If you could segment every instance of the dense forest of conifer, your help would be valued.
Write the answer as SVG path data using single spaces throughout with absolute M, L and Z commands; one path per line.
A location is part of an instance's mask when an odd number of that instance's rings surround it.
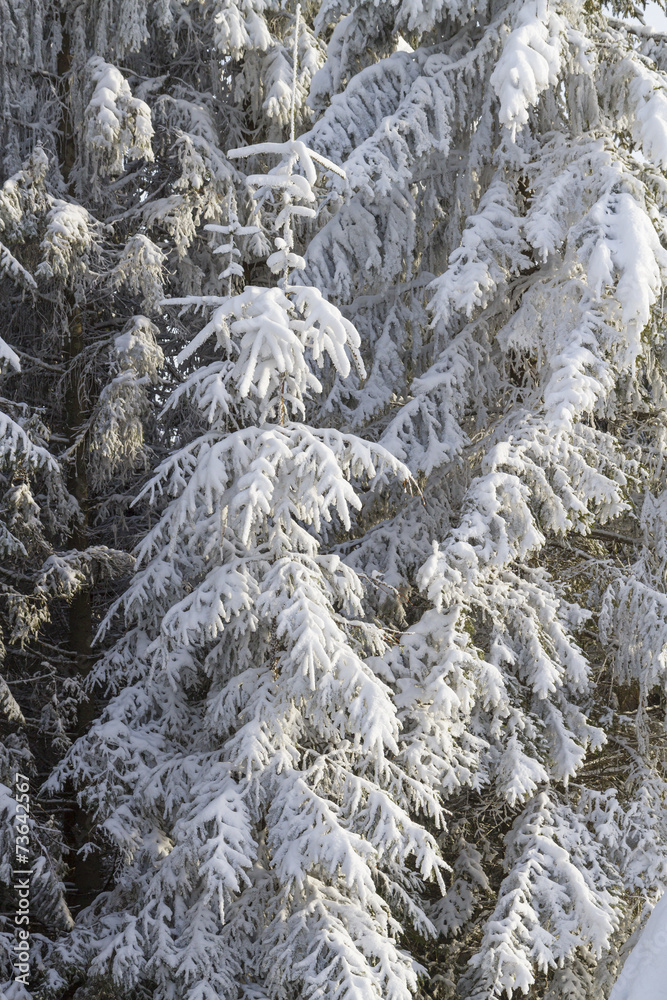
M 667 340 L 667 35 L 642 24 L 642 3 L 569 0 L 321 0 L 0 0 L 0 981 L 3 1000 L 537 1000 L 604 1000 L 667 881 Z M 627 970 L 650 964 L 661 907 Z M 631 971 L 613 993 L 626 1000 Z

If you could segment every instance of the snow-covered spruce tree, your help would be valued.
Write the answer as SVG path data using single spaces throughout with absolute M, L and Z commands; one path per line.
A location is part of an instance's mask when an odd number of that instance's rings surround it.
M 440 845 L 455 874 L 445 897 L 430 912 L 442 939 L 428 961 L 439 995 L 483 999 L 514 994 L 576 998 L 605 996 L 616 974 L 619 946 L 667 880 L 664 750 L 666 605 L 664 507 L 665 354 L 663 296 L 667 272 L 665 237 L 667 134 L 665 51 L 662 37 L 612 18 L 596 3 L 529 2 L 352 4 L 323 2 L 316 24 L 330 35 L 327 64 L 313 80 L 310 102 L 320 115 L 304 142 L 344 166 L 346 180 L 327 204 L 331 219 L 309 244 L 304 279 L 332 298 L 360 332 L 369 377 L 343 381 L 332 368 L 325 373 L 327 417 L 342 430 L 371 436 L 409 466 L 424 492 L 340 552 L 375 584 L 378 607 L 406 623 L 405 637 L 382 658 L 399 710 L 404 745 L 424 762 L 451 815 Z
M 161 322 L 156 310 L 166 282 L 173 281 L 172 295 L 206 291 L 216 282 L 215 236 L 202 231 L 202 222 L 226 222 L 230 187 L 246 198 L 242 177 L 222 152 L 242 141 L 248 129 L 259 137 L 279 135 L 289 120 L 292 91 L 297 122 L 307 113 L 303 103 L 311 77 L 322 61 L 323 48 L 306 23 L 299 33 L 297 86 L 292 88 L 295 15 L 277 3 L 161 2 L 3 0 L 0 6 L 0 184 L 4 184 L 0 217 L 0 283 L 13 353 L 1 379 L 6 412 L 28 437 L 8 436 L 5 512 L 14 551 L 7 556 L 2 625 L 7 648 L 3 670 L 15 700 L 3 699 L 11 731 L 3 732 L 2 850 L 13 842 L 13 803 L 9 780 L 18 746 L 32 778 L 33 803 L 50 833 L 43 860 L 54 887 L 65 876 L 74 913 L 106 883 L 110 870 L 75 853 L 87 838 L 87 820 L 64 791 L 49 807 L 36 792 L 52 765 L 96 713 L 97 690 L 88 687 L 88 704 L 82 702 L 82 681 L 95 654 L 90 649 L 92 630 L 118 592 L 113 578 L 129 567 L 125 552 L 146 528 L 146 505 L 129 506 L 149 460 L 191 437 L 191 426 L 155 426 L 153 415 L 163 396 L 165 372 L 158 373 L 171 337 L 189 335 L 185 321 Z M 33 982 L 57 988 L 58 976 L 47 941 L 70 916 L 45 903 L 44 893 L 34 898 L 44 921 L 31 929 L 45 935 L 32 963 Z M 245 241 L 242 268 L 253 268 L 263 245 Z M 3 939 L 2 983 L 11 975 L 10 937 Z M 12 899 L 2 897 L 2 916 L 12 912 Z M 168 377 L 182 377 L 167 365 Z
M 11 984 L 14 953 L 14 915 L 18 901 L 14 892 L 17 836 L 22 834 L 21 844 L 31 843 L 32 898 L 41 915 L 35 936 L 35 960 L 48 960 L 51 933 L 68 929 L 72 922 L 63 895 L 62 837 L 35 800 L 17 819 L 17 775 L 33 776 L 38 743 L 30 713 L 36 708 L 51 709 L 52 722 L 62 723 L 67 716 L 68 700 L 67 677 L 56 689 L 53 664 L 43 663 L 40 679 L 49 692 L 46 698 L 31 697 L 31 644 L 39 636 L 50 616 L 50 601 L 63 594 L 62 582 L 54 577 L 53 539 L 66 534 L 73 512 L 62 472 L 49 447 L 49 433 L 38 410 L 19 398 L 8 398 L 0 396 L 0 850 L 3 859 L 0 872 L 0 974 L 8 1000 L 21 994 L 22 987 Z M 43 200 L 45 157 L 37 152 L 21 171 L 0 187 L 0 267 L 6 279 L 0 283 L 4 299 L 9 302 L 8 287 L 34 296 L 36 282 L 5 244 L 29 238 L 34 215 Z M 4 384 L 21 371 L 20 357 L 0 338 L 0 378 Z M 26 791 L 25 778 L 21 778 L 21 793 Z
M 0 621 L 3 659 L 0 839 L 3 857 L 0 990 L 4 998 L 27 994 L 13 979 L 13 916 L 17 900 L 11 888 L 15 840 L 14 775 L 27 774 L 31 784 L 30 842 L 32 921 L 31 979 L 53 983 L 52 939 L 72 922 L 67 903 L 76 905 L 102 880 L 75 856 L 84 830 L 72 803 L 44 801 L 38 790 L 53 764 L 69 746 L 82 717 L 82 675 L 88 670 L 93 619 L 109 605 L 108 580 L 129 568 L 130 560 L 121 550 L 133 528 L 122 523 L 129 478 L 145 464 L 145 430 L 161 353 L 156 343 L 156 328 L 143 313 L 152 311 L 162 292 L 160 271 L 164 256 L 133 218 L 110 226 L 109 219 L 144 199 L 146 189 L 113 192 L 113 181 L 152 160 L 150 110 L 132 95 L 123 75 L 88 48 L 64 4 L 3 4 L 0 10 L 0 131 L 4 159 L 0 171 L 0 285 L 6 336 L 11 342 L 0 377 L 2 440 L 0 536 L 2 540 Z M 63 879 L 70 881 L 70 895 L 65 899 Z
M 101 718 L 73 748 L 58 775 L 74 781 L 99 833 L 123 858 L 117 882 L 82 914 L 72 937 L 75 958 L 94 976 L 109 974 L 126 989 L 151 987 L 155 998 L 304 997 L 407 999 L 417 988 L 417 966 L 398 941 L 403 926 L 432 931 L 423 909 L 424 879 L 443 884 L 436 842 L 418 821 L 420 814 L 438 828 L 443 814 L 418 755 L 404 747 L 390 690 L 373 666 L 388 645 L 383 630 L 367 619 L 359 577 L 332 551 L 361 505 L 359 492 L 376 491 L 389 481 L 410 482 L 408 470 L 380 445 L 303 421 L 306 401 L 321 392 L 316 370 L 329 362 L 344 380 L 358 361 L 359 336 L 353 326 L 314 287 L 291 280 L 305 264 L 294 245 L 294 220 L 315 215 L 317 170 L 340 171 L 296 140 L 252 145 L 229 153 L 236 159 L 280 157 L 278 167 L 249 177 L 261 220 L 271 220 L 277 236 L 267 263 L 276 277 L 268 286 L 230 287 L 236 279 L 235 236 L 244 233 L 234 221 L 223 227 L 224 295 L 175 299 L 171 304 L 212 310 L 209 321 L 176 360 L 180 366 L 208 340 L 217 344 L 215 361 L 196 369 L 172 395 L 166 407 L 176 408 L 189 398 L 207 422 L 203 433 L 162 462 L 145 493 L 168 498 L 162 514 L 137 549 L 137 572 L 119 604 L 127 624 L 126 634 L 94 668 L 95 679 L 115 692 Z
M 7 417 L 2 510 L 5 569 L 0 617 L 7 647 L 3 671 L 15 700 L 3 697 L 9 729 L 2 732 L 3 771 L 2 850 L 13 842 L 11 776 L 19 750 L 32 779 L 33 805 L 41 810 L 43 863 L 54 886 L 66 876 L 74 911 L 108 880 L 109 871 L 74 854 L 86 837 L 86 820 L 63 795 L 49 807 L 36 792 L 53 763 L 95 713 L 95 690 L 83 704 L 81 682 L 90 665 L 92 628 L 118 593 L 113 578 L 128 568 L 127 550 L 146 526 L 146 505 L 130 506 L 139 479 L 165 441 L 188 440 L 189 428 L 156 427 L 152 416 L 162 393 L 159 370 L 170 336 L 188 334 L 182 323 L 160 324 L 156 309 L 165 281 L 173 280 L 173 294 L 205 290 L 217 273 L 212 235 L 197 232 L 203 221 L 225 222 L 230 188 L 243 182 L 222 151 L 242 141 L 246 128 L 267 136 L 287 125 L 290 111 L 294 14 L 275 3 L 163 3 L 51 0 L 0 2 L 0 290 L 12 349 L 2 375 L 3 414 Z M 299 34 L 300 67 L 296 87 L 296 120 L 304 115 L 303 99 L 324 51 L 306 25 Z M 43 950 L 33 955 L 33 975 L 57 983 L 47 939 L 62 923 L 59 906 L 48 907 L 42 894 L 33 897 L 42 916 Z M 11 975 L 10 938 L 3 939 L 2 982 Z M 242 265 L 252 267 L 257 258 L 251 247 Z M 2 899 L 2 915 L 12 912 L 12 899 Z

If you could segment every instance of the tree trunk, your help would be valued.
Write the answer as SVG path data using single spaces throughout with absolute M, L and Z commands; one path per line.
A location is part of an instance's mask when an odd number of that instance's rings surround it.
M 65 395 L 65 435 L 73 452 L 67 478 L 68 489 L 78 504 L 79 514 L 74 523 L 69 538 L 69 547 L 83 552 L 89 545 L 89 495 L 86 457 L 83 442 L 75 444 L 88 414 L 79 361 L 86 345 L 83 311 L 72 291 L 68 288 L 65 293 L 66 313 L 63 347 L 69 370 L 69 379 Z M 105 878 L 96 854 L 85 859 L 77 852 L 89 840 L 90 818 L 72 796 L 72 804 L 64 819 L 64 832 L 70 855 L 70 877 L 74 885 L 68 903 L 74 911 L 91 902 L 104 887 Z M 71 194 L 71 173 L 76 159 L 76 147 L 70 105 L 72 62 L 70 37 L 64 12 L 61 16 L 62 32 L 62 47 L 57 59 L 59 92 L 61 106 L 59 158 L 62 176 Z M 89 671 L 91 664 L 92 630 L 92 598 L 90 586 L 83 586 L 71 599 L 68 611 L 68 644 L 77 673 L 83 678 Z M 95 716 L 94 702 L 90 699 L 80 704 L 76 735 L 81 735 Z

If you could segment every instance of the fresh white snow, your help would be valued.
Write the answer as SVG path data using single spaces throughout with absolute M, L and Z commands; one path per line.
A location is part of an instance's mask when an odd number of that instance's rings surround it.
M 620 976 L 611 993 L 610 1000 L 666 1000 L 667 996 L 667 892 L 660 900 L 654 909 L 637 943 L 627 959 Z

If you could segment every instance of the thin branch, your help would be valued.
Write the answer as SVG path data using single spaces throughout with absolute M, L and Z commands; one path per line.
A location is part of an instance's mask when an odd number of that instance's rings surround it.
M 663 31 L 653 28 L 647 25 L 635 24 L 616 18 L 608 18 L 608 23 L 616 29 L 634 34 L 640 37 L 654 40 L 667 42 L 667 34 Z
M 53 372 L 61 373 L 65 368 L 65 363 L 51 364 L 45 362 L 38 358 L 28 354 L 20 350 L 16 349 L 16 353 L 23 359 L 25 359 L 37 366 Z
M 590 537 L 605 539 L 631 545 L 643 545 L 643 539 L 636 537 L 622 534 L 604 529 L 593 529 L 590 533 Z

